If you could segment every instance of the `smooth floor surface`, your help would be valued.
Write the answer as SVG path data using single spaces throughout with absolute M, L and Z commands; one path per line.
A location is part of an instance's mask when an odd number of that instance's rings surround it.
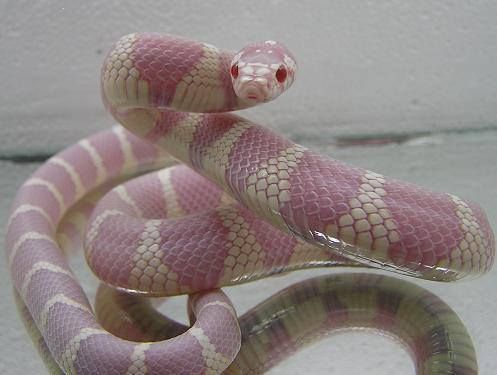
M 493 228 L 497 231 L 497 130 L 483 132 L 457 132 L 412 139 L 401 144 L 393 143 L 384 145 L 337 148 L 328 144 L 325 135 L 318 139 L 296 140 L 307 146 L 312 146 L 336 158 L 394 177 L 475 200 L 485 208 Z M 408 354 L 396 343 L 387 338 L 364 332 L 356 332 L 332 336 L 303 350 L 272 371 L 273 374 L 320 374 L 365 373 L 369 375 L 392 374 L 414 374 L 414 369 Z M 466 325 L 474 341 L 482 375 L 494 375 L 497 362 L 495 358 L 497 296 L 495 286 L 497 282 L 497 269 L 478 279 L 449 284 L 410 280 L 438 294 L 457 312 Z M 4 257 L 0 257 L 0 333 L 0 374 L 43 374 L 45 370 L 19 320 L 13 301 L 9 275 L 6 269 Z M 342 271 L 321 269 L 299 272 L 226 289 L 233 300 L 240 314 L 277 291 L 299 280 L 322 274 Z M 39 164 L 33 163 L 18 163 L 3 161 L 0 165 L 0 207 L 2 236 L 10 204 L 17 188 Z M 96 282 L 80 257 L 73 262 L 77 274 L 92 299 Z M 184 321 L 186 317 L 184 297 L 177 297 L 164 304 L 162 310 Z

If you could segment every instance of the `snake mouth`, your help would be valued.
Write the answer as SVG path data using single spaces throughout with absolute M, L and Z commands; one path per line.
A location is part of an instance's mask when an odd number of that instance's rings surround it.
M 240 87 L 239 96 L 242 99 L 249 102 L 261 102 L 265 101 L 266 97 L 266 93 L 264 89 L 259 85 L 255 84 L 248 84 L 246 85 L 242 85 L 242 87 Z

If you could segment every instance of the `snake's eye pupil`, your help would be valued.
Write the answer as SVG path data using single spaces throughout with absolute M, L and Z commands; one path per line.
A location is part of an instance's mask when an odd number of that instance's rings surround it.
M 276 72 L 276 78 L 278 82 L 282 83 L 286 80 L 287 76 L 287 71 L 285 67 L 281 66 Z
M 238 69 L 238 65 L 236 64 L 235 64 L 231 67 L 231 73 L 232 77 L 236 79 L 237 78 L 239 73 Z

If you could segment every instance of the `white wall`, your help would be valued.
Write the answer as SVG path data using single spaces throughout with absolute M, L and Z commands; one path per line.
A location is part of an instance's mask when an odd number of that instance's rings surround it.
M 497 2 L 480 0 L 407 1 L 403 0 L 243 1 L 234 0 L 218 1 L 17 1 L 0 0 L 0 154 L 50 152 L 109 124 L 111 120 L 103 111 L 98 91 L 99 69 L 105 52 L 114 41 L 125 33 L 147 30 L 180 34 L 210 42 L 221 47 L 237 49 L 249 41 L 270 38 L 279 39 L 292 48 L 300 63 L 299 80 L 293 89 L 276 103 L 250 112 L 249 116 L 286 131 L 295 136 L 317 134 L 323 127 L 332 129 L 328 135 L 364 132 L 404 131 L 434 128 L 497 126 Z

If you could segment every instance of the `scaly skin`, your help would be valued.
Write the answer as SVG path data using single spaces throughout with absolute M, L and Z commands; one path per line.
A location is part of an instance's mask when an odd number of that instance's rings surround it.
M 464 326 L 453 310 L 436 296 L 425 290 L 408 282 L 385 276 L 350 273 L 318 277 L 295 284 L 262 302 L 239 318 L 242 334 L 242 347 L 237 357 L 227 370 L 225 374 L 262 374 L 291 354 L 322 337 L 348 329 L 375 329 L 400 341 L 412 356 L 418 374 L 477 374 L 476 357 L 471 339 Z M 188 327 L 172 320 L 154 310 L 148 297 L 132 296 L 101 284 L 97 301 L 96 312 L 104 327 L 117 336 L 135 341 L 157 341 L 164 340 L 186 331 Z
M 226 369 L 225 374 L 262 374 L 301 348 L 325 336 L 348 329 L 371 329 L 380 331 L 400 341 L 412 356 L 417 374 L 430 375 L 478 375 L 476 356 L 471 339 L 465 327 L 453 310 L 435 295 L 411 283 L 386 276 L 359 274 L 342 274 L 325 276 L 307 280 L 289 287 L 256 306 L 239 318 L 242 334 L 241 349 L 233 363 Z M 96 313 L 105 328 L 114 335 L 129 340 L 142 342 L 166 340 L 186 332 L 189 328 L 156 312 L 150 305 L 150 299 L 117 291 L 102 284 L 97 295 Z M 62 373 L 48 351 L 47 347 L 22 301 L 16 293 L 16 297 L 23 320 L 50 373 L 57 374 Z
M 107 57 L 102 70 L 102 92 L 105 106 L 118 121 L 138 137 L 118 127 L 85 139 L 48 160 L 19 190 L 7 228 L 6 249 L 11 274 L 28 326 L 40 334 L 35 340 L 64 373 L 220 373 L 234 360 L 240 346 L 240 331 L 233 307 L 221 291 L 211 289 L 298 267 L 346 264 L 375 266 L 424 278 L 447 281 L 487 272 L 493 263 L 495 248 L 493 232 L 480 206 L 448 194 L 435 193 L 321 156 L 262 127 L 234 115 L 219 112 L 245 108 L 276 97 L 289 87 L 294 78 L 296 65 L 287 49 L 272 42 L 251 45 L 237 55 L 205 44 L 158 34 L 132 34 L 121 39 Z M 197 317 L 193 326 L 174 339 L 151 343 L 136 343 L 112 336 L 98 324 L 81 287 L 75 279 L 55 238 L 70 242 L 78 236 L 75 226 L 66 221 L 56 233 L 63 217 L 82 197 L 120 177 L 156 168 L 165 162 L 162 148 L 212 181 L 211 183 L 180 166 L 113 189 L 93 212 L 86 237 L 86 256 L 92 269 L 107 283 L 126 289 L 161 295 L 196 292 L 190 298 L 191 312 Z M 442 359 L 444 364 L 461 372 L 477 369 L 472 353 L 469 366 L 449 356 Z M 250 58 L 264 49 L 273 53 L 262 71 Z M 263 89 L 250 86 L 256 79 L 242 86 L 242 77 L 263 73 Z M 419 373 L 429 373 L 422 364 L 432 359 L 423 351 L 414 351 Z M 442 317 L 437 325 L 447 327 L 453 320 Z M 229 72 L 234 64 L 238 65 L 239 78 Z M 167 220 L 158 220 L 158 213 L 169 215 Z M 283 66 L 285 80 L 276 72 Z M 84 209 L 88 215 L 92 210 L 91 204 Z M 455 325 L 465 333 L 460 321 Z M 260 363 L 258 372 L 268 367 Z M 187 214 L 191 222 L 178 215 Z
M 131 131 L 171 153 L 176 158 L 210 179 L 242 204 L 282 231 L 297 235 L 314 245 L 325 245 L 356 261 L 385 267 L 423 278 L 451 280 L 487 272 L 493 262 L 495 246 L 493 234 L 485 215 L 479 206 L 449 194 L 432 192 L 417 186 L 386 178 L 382 175 L 318 155 L 265 128 L 230 114 L 180 112 L 160 109 L 166 107 L 180 111 L 197 111 L 205 90 L 216 92 L 225 99 L 223 110 L 229 110 L 246 106 L 233 98 L 234 89 L 225 86 L 229 80 L 228 62 L 234 58 L 227 53 L 199 43 L 196 49 L 199 55 L 185 53 L 181 64 L 170 74 L 163 74 L 171 55 L 179 54 L 181 40 L 172 43 L 156 34 L 133 34 L 122 39 L 108 57 L 104 65 L 102 86 L 105 100 L 115 118 Z M 221 102 L 206 103 L 206 111 L 221 111 Z M 130 78 L 136 91 L 131 94 L 123 86 Z M 199 72 L 200 61 L 205 69 Z M 168 47 L 157 48 L 167 43 Z

